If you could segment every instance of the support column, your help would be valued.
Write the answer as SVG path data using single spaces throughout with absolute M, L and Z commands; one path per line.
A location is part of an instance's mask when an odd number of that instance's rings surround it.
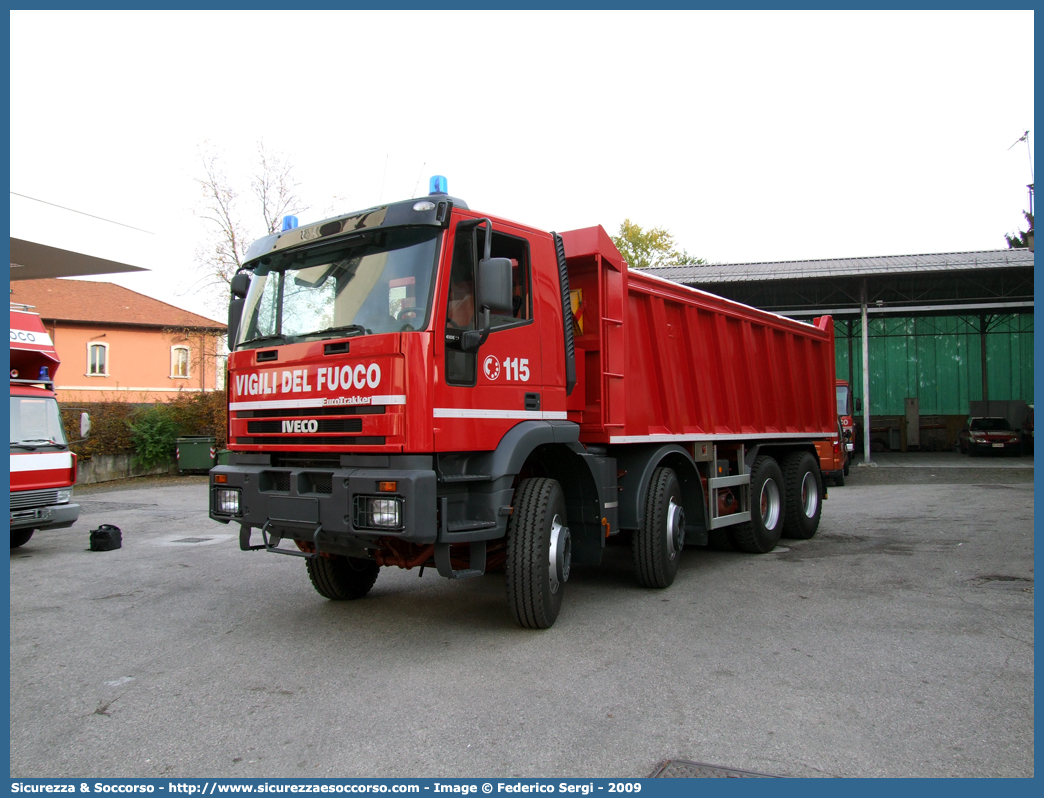
M 862 282 L 861 294 L 862 346 L 863 410 L 863 423 L 864 465 L 870 465 L 871 461 L 870 452 L 870 403 L 869 370 L 868 323 L 867 305 L 868 301 L 867 283 L 865 277 Z
M 982 392 L 982 399 L 987 405 L 986 415 L 989 415 L 988 404 L 989 399 L 988 380 L 987 351 L 987 340 L 988 318 L 986 314 L 980 314 L 979 318 L 980 324 L 980 346 L 981 368 Z

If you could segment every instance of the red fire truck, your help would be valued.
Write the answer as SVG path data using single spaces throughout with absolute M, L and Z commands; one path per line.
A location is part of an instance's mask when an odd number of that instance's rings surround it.
M 53 387 L 53 378 L 59 362 L 54 346 L 39 317 L 29 306 L 12 304 L 10 310 L 11 413 L 10 418 L 10 546 L 14 548 L 24 545 L 38 529 L 68 528 L 78 519 L 79 506 L 71 502 L 78 458 L 69 449 Z M 81 417 L 81 437 L 85 437 L 89 428 L 89 418 L 85 412 Z
M 327 599 L 356 599 L 369 592 L 382 566 L 434 567 L 446 578 L 466 578 L 503 568 L 509 609 L 523 627 L 546 628 L 555 622 L 572 564 L 598 564 L 609 539 L 630 540 L 637 582 L 662 589 L 674 581 L 683 547 L 726 536 L 741 551 L 768 552 L 781 537 L 809 538 L 816 533 L 825 496 L 815 443 L 836 439 L 833 326 L 828 316 L 808 325 L 631 270 L 601 226 L 556 234 L 473 211 L 433 177 L 432 194 L 298 227 L 289 217 L 282 232 L 257 241 L 231 285 L 228 434 L 230 461 L 211 470 L 211 518 L 240 526 L 240 547 L 303 557 L 314 588 Z

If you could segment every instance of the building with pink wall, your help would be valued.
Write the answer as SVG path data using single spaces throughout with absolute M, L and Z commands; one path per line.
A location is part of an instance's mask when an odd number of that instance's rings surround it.
M 223 387 L 225 325 L 111 283 L 58 279 L 19 280 L 11 283 L 11 302 L 30 305 L 41 317 L 53 341 L 61 363 L 54 385 L 60 402 L 67 404 L 103 401 L 149 402 L 166 401 L 180 392 L 210 391 Z

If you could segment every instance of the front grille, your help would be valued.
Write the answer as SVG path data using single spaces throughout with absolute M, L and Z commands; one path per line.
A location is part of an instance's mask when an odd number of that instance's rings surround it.
M 340 454 L 325 455 L 309 452 L 304 453 L 290 452 L 272 452 L 271 457 L 271 465 L 276 467 L 291 468 L 329 468 L 336 469 L 340 468 Z
M 385 436 L 328 436 L 310 435 L 306 439 L 282 436 L 276 437 L 259 436 L 255 437 L 237 437 L 234 441 L 238 444 L 269 445 L 310 445 L 351 446 L 376 446 L 385 444 Z
M 252 410 L 237 411 L 235 415 L 236 419 L 265 418 L 277 418 L 356 415 L 374 415 L 386 413 L 385 406 L 375 405 L 360 405 L 358 406 L 336 406 L 316 408 L 296 408 Z
M 10 509 L 18 509 L 33 508 L 57 504 L 57 489 L 45 489 L 42 490 L 11 492 L 10 497 Z
M 317 422 L 317 432 L 340 433 L 354 433 L 362 431 L 362 418 L 350 418 L 348 419 L 322 419 Z M 249 421 L 247 427 L 248 433 L 283 433 L 282 422 L 278 420 L 270 421 Z M 297 435 L 306 434 L 311 435 L 315 433 L 284 433 Z

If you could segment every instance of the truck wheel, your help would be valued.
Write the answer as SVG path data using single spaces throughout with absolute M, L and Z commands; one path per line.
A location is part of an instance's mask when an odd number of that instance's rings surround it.
M 21 546 L 28 542 L 35 530 L 31 529 L 23 529 L 19 530 L 10 530 L 10 547 L 13 549 Z
M 565 583 L 568 579 L 571 561 L 571 537 L 566 521 L 565 500 L 559 483 L 554 479 L 535 478 L 523 480 L 515 491 L 512 512 L 507 527 L 506 542 L 507 548 L 505 565 L 507 601 L 512 614 L 518 624 L 525 628 L 550 628 L 560 612 Z
M 752 553 L 766 553 L 772 550 L 780 539 L 783 526 L 784 491 L 782 474 L 776 461 L 770 455 L 761 455 L 754 461 L 751 477 L 751 521 L 729 527 L 731 540 L 735 548 L 741 551 Z
M 850 465 L 851 459 L 850 455 L 846 455 L 843 468 L 843 477 L 848 477 L 850 470 Z M 842 485 L 844 484 L 843 480 L 838 484 Z
M 784 460 L 785 516 L 783 536 L 792 539 L 808 539 L 814 536 L 818 528 L 822 511 L 822 475 L 815 459 L 809 452 L 794 452 Z
M 839 475 L 835 475 L 833 479 L 835 486 L 841 487 L 845 485 L 845 477 L 847 474 L 847 469 L 842 471 Z
M 337 555 L 331 558 L 321 556 L 307 559 L 306 564 L 310 579 L 316 591 L 325 598 L 333 600 L 353 600 L 365 596 L 376 582 L 380 567 L 372 560 Z
M 642 525 L 632 538 L 632 553 L 637 582 L 644 587 L 665 588 L 672 584 L 677 573 L 679 558 L 684 546 L 685 530 L 684 510 L 681 505 L 681 493 L 680 484 L 674 471 L 669 468 L 659 468 L 653 473 Z

